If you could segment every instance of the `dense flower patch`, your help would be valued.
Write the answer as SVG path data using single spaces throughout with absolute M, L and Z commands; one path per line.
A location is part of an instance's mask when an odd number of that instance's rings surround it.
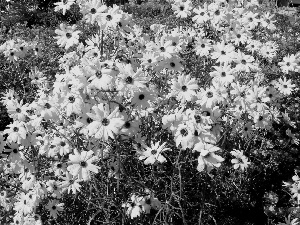
M 295 12 L 284 10 L 267 12 L 266 7 L 255 0 L 229 3 L 223 0 L 201 3 L 177 0 L 169 3 L 174 13 L 172 24 L 151 24 L 147 30 L 133 22 L 132 14 L 124 12 L 118 5 L 108 6 L 96 0 L 68 0 L 55 3 L 55 11 L 65 14 L 74 4 L 79 7 L 83 19 L 76 24 L 61 23 L 53 33 L 53 39 L 63 52 L 53 81 L 43 73 L 43 67 L 37 63 L 44 56 L 42 41 L 37 38 L 33 41 L 14 37 L 4 42 L 0 49 L 8 64 L 20 70 L 26 61 L 30 62 L 30 86 L 35 88 L 35 97 L 24 100 L 17 90 L 8 89 L 1 99 L 12 121 L 0 136 L 1 191 L 0 196 L 1 207 L 8 212 L 1 217 L 8 224 L 46 224 L 50 221 L 65 224 L 75 221 L 81 224 L 140 224 L 247 224 L 274 224 L 286 220 L 285 224 L 298 224 L 300 195 L 300 182 L 297 165 L 299 158 L 293 156 L 299 148 L 297 112 L 293 101 L 298 101 L 300 64 L 299 36 L 285 36 L 285 32 L 280 30 L 277 18 L 283 17 L 286 22 L 298 27 L 300 21 Z M 284 177 L 286 182 L 278 184 L 289 193 L 290 198 L 280 192 L 276 182 L 270 187 L 263 186 L 259 189 L 256 178 L 287 163 L 291 163 L 289 170 L 295 171 L 294 177 Z M 235 204 L 243 204 L 249 202 L 246 211 L 249 218 L 239 218 L 229 209 Z M 232 203 L 226 202 L 224 195 L 232 195 Z M 228 209 L 217 210 L 227 204 Z

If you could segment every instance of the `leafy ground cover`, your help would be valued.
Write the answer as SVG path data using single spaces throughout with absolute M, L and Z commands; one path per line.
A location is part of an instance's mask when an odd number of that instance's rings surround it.
M 274 3 L 251 1 L 228 3 L 224 1 L 176 1 L 172 2 L 152 1 L 137 4 L 131 1 L 123 6 L 110 2 L 69 0 L 58 3 L 51 1 L 19 1 L 1 2 L 0 77 L 1 105 L 0 128 L 0 190 L 1 224 L 237 224 L 298 224 L 300 179 L 298 175 L 300 157 L 299 150 L 300 98 L 299 93 L 300 51 L 300 21 L 297 9 L 277 8 Z

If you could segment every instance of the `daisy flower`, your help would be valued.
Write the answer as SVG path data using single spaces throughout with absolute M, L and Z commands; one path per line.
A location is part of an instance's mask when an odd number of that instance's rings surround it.
M 60 187 L 64 192 L 66 189 L 68 194 L 72 191 L 73 194 L 76 194 L 77 191 L 81 191 L 80 190 L 81 185 L 79 184 L 79 180 L 70 173 L 66 173 L 66 175 L 61 177 L 64 180 L 59 183 Z
M 212 44 L 210 43 L 213 42 L 209 39 L 207 39 L 199 37 L 196 39 L 195 46 L 195 50 L 197 55 L 202 56 L 208 56 L 212 48 Z
M 132 104 L 134 108 L 138 110 L 142 110 L 150 107 L 151 106 L 151 102 L 153 102 L 156 100 L 156 96 L 154 92 L 149 90 L 145 88 L 144 88 L 139 91 L 134 93 L 133 97 L 131 100 L 131 106 Z
M 200 5 L 198 8 L 194 8 L 193 11 L 193 12 L 197 14 L 191 19 L 198 24 L 202 24 L 206 22 L 210 19 L 210 17 L 206 9 L 205 8 L 204 6 L 203 9 Z M 206 6 L 206 3 L 205 4 Z
M 284 57 L 282 62 L 279 62 L 278 64 L 281 68 L 282 71 L 287 74 L 290 72 L 288 71 L 294 71 L 296 70 L 298 65 L 298 61 L 295 55 L 293 53 L 292 55 L 288 56 L 290 55 Z
M 52 142 L 50 143 L 53 145 L 57 146 L 57 150 L 60 154 L 61 156 L 65 155 L 71 151 L 71 147 L 66 139 L 61 137 L 55 136 Z
M 118 76 L 117 84 L 117 88 L 120 92 L 123 95 L 127 96 L 130 94 L 134 94 L 134 92 L 139 91 L 143 88 L 145 88 L 147 83 L 149 82 L 150 78 L 146 76 L 142 69 L 143 68 L 136 69 L 136 73 L 130 63 L 126 65 L 119 65 L 120 72 Z
M 266 104 L 269 100 L 269 99 L 266 95 L 265 87 L 257 86 L 259 85 L 254 85 L 253 88 L 249 89 L 247 93 L 246 100 L 250 107 L 255 110 L 260 112 L 261 111 L 268 109 L 268 105 Z
M 28 197 L 25 193 L 21 192 L 19 196 L 17 197 L 18 201 L 15 202 L 14 206 L 14 210 L 16 210 L 16 211 L 25 215 L 26 215 L 32 212 L 33 211 L 33 207 L 29 204 L 30 199 Z
M 14 90 L 10 89 L 9 90 L 5 92 L 1 98 L 1 103 L 6 106 L 10 105 L 8 104 L 13 104 L 12 100 L 15 100 L 15 95 L 16 95 Z
M 59 187 L 59 183 L 57 181 L 53 180 L 48 180 L 46 183 L 47 187 L 47 191 L 53 194 L 51 195 L 54 197 L 60 198 L 61 196 L 61 188 Z
M 292 81 L 291 80 L 287 80 L 285 76 L 283 79 L 281 77 L 276 83 L 275 81 L 275 86 L 279 91 L 281 93 L 285 95 L 290 95 L 295 88 L 296 85 L 295 84 L 291 84 Z
M 232 42 L 237 46 L 241 45 L 239 44 L 243 44 L 247 43 L 247 42 L 250 38 L 251 37 L 249 32 L 243 28 L 236 28 L 231 32 L 230 41 Z
M 175 56 L 170 57 L 172 58 L 168 58 L 166 59 L 161 61 L 156 69 L 160 69 L 158 70 L 165 68 L 171 71 L 173 71 L 182 72 L 184 68 L 183 67 L 183 66 L 180 61 L 180 58 Z
M 100 169 L 101 168 L 93 164 L 92 163 L 97 160 L 97 157 L 93 156 L 94 152 L 91 150 L 89 151 L 83 151 L 79 154 L 77 151 L 75 154 L 70 154 L 69 157 L 70 162 L 69 160 L 70 165 L 66 168 L 74 177 L 78 177 L 79 180 L 83 180 L 86 181 L 91 179 L 90 171 L 95 172 L 93 173 L 98 173 L 98 169 Z
M 165 148 L 165 145 L 168 143 L 164 142 L 161 146 L 158 141 L 157 143 L 151 143 L 151 147 L 146 147 L 146 151 L 140 152 L 139 160 L 145 160 L 144 163 L 146 165 L 150 164 L 154 164 L 157 161 L 161 163 L 165 162 L 166 160 L 166 159 L 161 153 L 167 150 L 172 150 L 169 148 Z
M 106 140 L 110 137 L 114 139 L 114 134 L 118 134 L 120 129 L 123 125 L 124 123 L 124 119 L 120 117 L 118 113 L 116 113 L 120 110 L 117 108 L 111 113 L 109 111 L 108 106 L 102 103 L 97 106 L 93 106 L 92 108 L 95 114 L 90 113 L 86 113 L 93 121 L 87 126 L 88 132 L 89 130 L 89 135 L 95 135 L 95 138 L 100 139 Z
M 59 2 L 55 2 L 54 5 L 56 5 L 54 9 L 55 12 L 62 10 L 63 11 L 62 14 L 65 15 L 66 11 L 70 9 L 71 5 L 75 3 L 75 0 L 62 0 Z
M 252 124 L 253 123 L 249 122 L 245 124 L 242 128 L 241 132 L 242 136 L 246 138 L 247 139 L 251 138 L 253 134 L 253 129 Z
M 26 112 L 27 108 L 28 110 L 28 104 L 23 104 L 23 100 L 22 100 L 19 102 L 13 100 L 13 101 L 9 102 L 12 104 L 8 104 L 7 107 L 7 111 L 10 117 L 14 119 L 15 120 L 23 121 L 24 122 L 26 117 L 25 117 L 27 113 Z
M 254 115 L 254 120 L 253 118 L 255 125 L 256 128 L 260 128 L 269 129 L 271 126 L 271 116 L 268 112 L 264 111 L 260 112 L 256 112 Z
M 122 207 L 127 208 L 126 213 L 132 219 L 136 218 L 136 217 L 140 216 L 140 215 L 143 211 L 142 212 L 142 207 L 141 202 L 142 204 L 143 197 L 138 196 L 134 194 L 131 197 L 131 203 L 126 203 L 122 204 Z
M 16 143 L 21 144 L 21 141 L 25 139 L 26 139 L 27 131 L 27 130 L 24 123 L 22 122 L 14 121 L 13 123 L 9 124 L 7 129 L 5 130 L 4 130 L 3 134 L 8 134 L 7 141 L 12 142 L 18 142 Z
M 97 21 L 98 21 L 101 15 L 107 8 L 108 7 L 101 2 L 103 1 L 95 0 L 88 0 L 90 1 L 85 1 L 80 8 L 86 22 L 89 23 L 93 24 Z
M 235 48 L 231 43 L 227 44 L 223 41 L 221 43 L 219 42 L 213 46 L 214 51 L 211 53 L 211 57 L 212 59 L 216 59 L 217 62 L 222 63 L 229 63 L 233 61 L 234 60 L 235 52 L 234 53 Z
M 129 120 L 125 122 L 121 131 L 124 134 L 128 136 L 132 137 L 137 134 L 140 130 L 140 126 L 141 124 L 140 120 L 136 119 L 132 120 Z
M 243 171 L 249 166 L 250 162 L 248 162 L 248 160 L 246 156 L 244 156 L 243 151 L 235 150 L 234 148 L 234 150 L 230 152 L 230 153 L 236 158 L 231 160 L 231 163 L 235 164 L 233 165 L 234 169 L 238 169 L 239 168 Z
M 143 56 L 140 60 L 141 60 L 141 65 L 144 66 L 148 67 L 150 66 L 154 66 L 158 61 L 158 56 L 153 52 L 147 52 L 149 51 L 145 52 L 144 51 Z
M 197 79 L 193 78 L 191 80 L 190 75 L 185 76 L 183 74 L 179 76 L 178 79 L 173 79 L 171 88 L 172 90 L 168 97 L 176 97 L 176 99 L 182 103 L 184 103 L 187 101 L 192 101 L 192 98 L 197 95 L 195 91 L 198 89 L 198 85 L 196 80 Z
M 236 64 L 235 70 L 239 71 L 250 72 L 252 72 L 250 71 L 258 68 L 258 67 L 254 61 L 254 57 L 251 55 L 247 55 L 242 52 L 239 49 L 238 51 L 235 55 L 234 60 L 237 65 Z
M 87 51 L 97 48 L 95 49 L 100 49 L 101 43 L 101 36 L 97 35 L 99 34 L 94 34 L 96 35 L 93 35 L 90 39 L 86 40 L 86 44 L 89 45 L 85 48 Z
M 58 200 L 53 200 L 49 201 L 48 205 L 44 207 L 50 211 L 50 216 L 56 219 L 59 213 L 59 212 L 63 211 L 63 207 L 64 203 L 59 203 Z
M 112 8 L 109 8 L 107 12 L 105 13 L 101 13 L 101 18 L 97 21 L 100 27 L 104 28 L 102 29 L 111 28 L 116 28 L 118 24 L 121 20 L 122 16 L 119 9 L 119 6 L 118 6 L 114 4 Z
M 16 62 L 19 58 L 18 54 L 18 50 L 15 48 L 12 48 L 8 49 L 3 52 L 6 57 L 7 57 L 9 61 L 14 62 Z
M 172 46 L 172 41 L 167 38 L 166 36 L 161 36 L 163 37 L 157 38 L 155 39 L 155 43 L 153 42 L 149 42 L 146 46 L 147 50 L 151 51 L 155 51 L 159 57 L 159 59 L 162 59 L 171 58 L 174 53 L 175 53 L 175 49 L 173 45 Z
M 176 143 L 176 147 L 180 147 L 178 146 L 181 145 L 181 148 L 185 150 L 188 148 L 193 148 L 191 147 L 195 144 L 193 142 L 194 138 L 195 128 L 189 123 L 180 123 L 175 131 L 174 138 Z
M 69 116 L 73 113 L 74 113 L 77 115 L 81 115 L 83 109 L 84 103 L 84 102 L 81 95 L 76 93 L 70 93 L 65 96 L 64 101 L 62 104 L 62 107 L 65 108 L 66 112 L 66 115 Z
M 174 15 L 175 13 L 176 17 L 182 18 L 186 18 L 191 15 L 192 3 L 190 0 L 182 1 L 180 0 L 178 1 L 173 4 L 172 3 L 172 8 L 174 11 Z
M 214 77 L 214 79 L 220 80 L 226 86 L 227 86 L 232 83 L 232 82 L 235 78 L 234 74 L 234 70 L 233 69 L 232 70 L 230 65 L 224 64 L 226 65 L 220 66 L 213 66 L 216 71 L 210 72 L 210 76 Z
M 205 143 L 200 142 L 195 145 L 193 151 L 196 152 L 194 151 L 200 152 L 200 156 L 198 158 L 198 164 L 197 169 L 200 173 L 201 172 L 205 169 L 208 173 L 209 172 L 215 167 L 220 167 L 222 162 L 225 160 L 220 156 L 215 154 L 215 152 L 220 150 L 220 148 L 216 146 L 211 144 Z
M 79 40 L 79 33 L 81 33 L 81 31 L 75 31 L 76 27 L 76 25 L 70 26 L 66 26 L 65 24 L 61 23 L 60 25 L 60 29 L 57 29 L 56 28 L 55 33 L 60 36 L 57 36 L 53 38 L 57 39 L 57 44 L 61 47 L 65 47 L 65 49 L 67 49 L 72 46 L 79 43 L 78 38 Z
M 259 52 L 262 45 L 263 44 L 259 41 L 257 40 L 253 40 L 251 39 L 247 41 L 246 49 L 253 54 L 255 52 Z
M 213 107 L 216 103 L 218 103 L 220 99 L 219 100 L 218 92 L 214 86 L 212 86 L 205 89 L 201 88 L 199 92 L 198 91 L 197 99 L 196 103 L 209 108 Z

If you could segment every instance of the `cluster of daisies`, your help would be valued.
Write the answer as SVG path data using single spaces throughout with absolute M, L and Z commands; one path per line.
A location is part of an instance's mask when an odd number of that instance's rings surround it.
M 137 144 L 137 158 L 146 165 L 167 162 L 166 155 L 175 149 L 165 140 L 154 141 L 142 134 L 145 118 L 153 117 L 162 122 L 162 128 L 172 132 L 176 148 L 194 152 L 198 158 L 197 170 L 209 172 L 223 164 L 222 149 L 217 146 L 224 130 L 224 125 L 232 128 L 232 135 L 239 135 L 246 140 L 252 138 L 257 131 L 271 129 L 273 121 L 291 126 L 287 133 L 293 143 L 298 143 L 298 138 L 290 131 L 295 126 L 286 112 L 279 111 L 280 100 L 293 92 L 297 87 L 285 76 L 267 84 L 259 64 L 260 59 L 272 60 L 276 55 L 278 47 L 273 41 L 254 39 L 253 33 L 255 28 L 271 31 L 275 30 L 274 15 L 260 11 L 258 2 L 254 0 L 233 4 L 220 0 L 194 7 L 189 0 L 172 2 L 172 7 L 176 16 L 180 18 L 191 17 L 195 26 L 170 29 L 163 25 L 154 24 L 150 27 L 152 35 L 144 33 L 141 27 L 133 25 L 131 15 L 124 13 L 118 6 L 108 7 L 98 0 L 81 1 L 69 0 L 56 3 L 56 10 L 65 13 L 72 4 L 78 4 L 85 22 L 98 25 L 100 32 L 86 40 L 86 46 L 79 42 L 80 31 L 75 25 L 71 26 L 62 23 L 55 32 L 58 46 L 63 47 L 67 50 L 60 62 L 65 73 L 57 74 L 53 87 L 49 87 L 43 74 L 37 67 L 33 68 L 32 73 L 39 90 L 34 102 L 24 104 L 11 89 L 2 98 L 2 103 L 7 107 L 9 116 L 14 120 L 0 136 L 1 165 L 10 185 L 21 187 L 15 198 L 8 198 L 7 191 L 1 192 L 0 204 L 8 210 L 13 208 L 16 212 L 14 218 L 15 224 L 40 224 L 40 217 L 34 213 L 37 206 L 45 197 L 50 199 L 46 207 L 54 219 L 63 208 L 63 203 L 59 203 L 63 193 L 80 193 L 81 183 L 90 181 L 100 168 L 98 162 L 104 158 L 113 158 L 114 154 L 109 146 L 117 141 L 130 140 Z M 193 52 L 204 61 L 210 59 L 213 63 L 212 70 L 207 74 L 211 79 L 211 84 L 204 85 L 198 77 L 187 74 L 181 54 L 189 50 L 191 45 Z M 144 197 L 133 194 L 130 202 L 122 204 L 132 219 L 143 212 L 148 213 L 151 208 L 158 209 L 162 206 L 160 202 L 152 193 Z M 23 42 L 8 41 L 1 46 L 1 50 L 9 60 L 14 62 L 25 55 L 30 46 Z M 231 152 L 233 168 L 243 171 L 250 166 L 246 151 L 233 148 Z M 283 58 L 279 65 L 283 73 L 296 72 L 300 70 L 300 53 Z M 103 43 L 108 40 L 115 40 L 115 51 L 106 51 L 103 47 Z M 210 38 L 207 34 L 210 30 L 216 34 L 216 38 Z M 112 160 L 112 165 L 118 170 L 119 164 Z M 40 48 L 34 47 L 34 51 L 38 54 Z M 162 116 L 158 111 L 164 111 Z
M 41 56 L 42 52 L 41 51 L 41 45 L 36 42 L 31 42 L 29 43 L 21 39 L 16 39 L 18 40 L 9 40 L 0 45 L 0 52 L 2 52 L 9 61 L 14 62 L 20 59 L 26 58 L 25 57 L 29 54 L 33 54 L 36 56 Z

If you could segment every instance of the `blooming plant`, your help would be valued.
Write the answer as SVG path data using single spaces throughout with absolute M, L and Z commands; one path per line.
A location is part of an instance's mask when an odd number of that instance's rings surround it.
M 284 105 L 297 95 L 299 80 L 294 76 L 300 72 L 300 49 L 295 48 L 294 52 L 285 54 L 279 51 L 281 46 L 275 35 L 282 35 L 276 28 L 276 12 L 265 12 L 265 8 L 255 0 L 230 2 L 219 0 L 203 3 L 177 0 L 169 3 L 174 13 L 175 27 L 158 24 L 152 24 L 148 31 L 135 24 L 132 16 L 116 5 L 109 6 L 101 1 L 68 0 L 55 3 L 55 11 L 61 11 L 65 15 L 72 5 L 78 6 L 84 18 L 76 24 L 60 23 L 53 38 L 56 48 L 63 48 L 54 80 L 50 81 L 38 64 L 41 56 L 40 45 L 29 40 L 15 39 L 8 40 L 1 44 L 0 49 L 11 68 L 20 68 L 29 55 L 33 56 L 28 73 L 30 84 L 36 88 L 36 95 L 31 100 L 24 100 L 15 90 L 9 89 L 0 99 L 12 121 L 0 135 L 0 176 L 1 182 L 0 205 L 7 213 L 4 220 L 14 224 L 41 224 L 47 221 L 55 221 L 59 224 L 68 224 L 74 220 L 80 224 L 124 224 L 133 220 L 137 224 L 182 224 L 216 224 L 219 219 L 213 208 L 225 203 L 219 200 L 224 193 L 220 190 L 224 183 L 235 190 L 226 190 L 233 195 L 235 191 L 244 199 L 252 199 L 251 193 L 243 192 L 243 184 L 253 185 L 250 176 L 260 169 L 265 171 L 283 162 L 280 154 L 273 154 L 272 149 L 297 149 L 299 143 L 295 111 Z M 291 193 L 290 211 L 285 224 L 298 224 L 299 211 L 299 177 L 295 175 L 292 183 L 284 183 Z M 82 206 L 80 215 L 71 214 L 73 205 Z M 88 35 L 85 26 L 94 28 Z M 188 189 L 193 188 L 193 196 L 187 194 Z M 258 208 L 259 201 L 249 203 Z M 264 190 L 259 195 L 266 195 Z M 294 163 L 299 161 L 290 159 Z

